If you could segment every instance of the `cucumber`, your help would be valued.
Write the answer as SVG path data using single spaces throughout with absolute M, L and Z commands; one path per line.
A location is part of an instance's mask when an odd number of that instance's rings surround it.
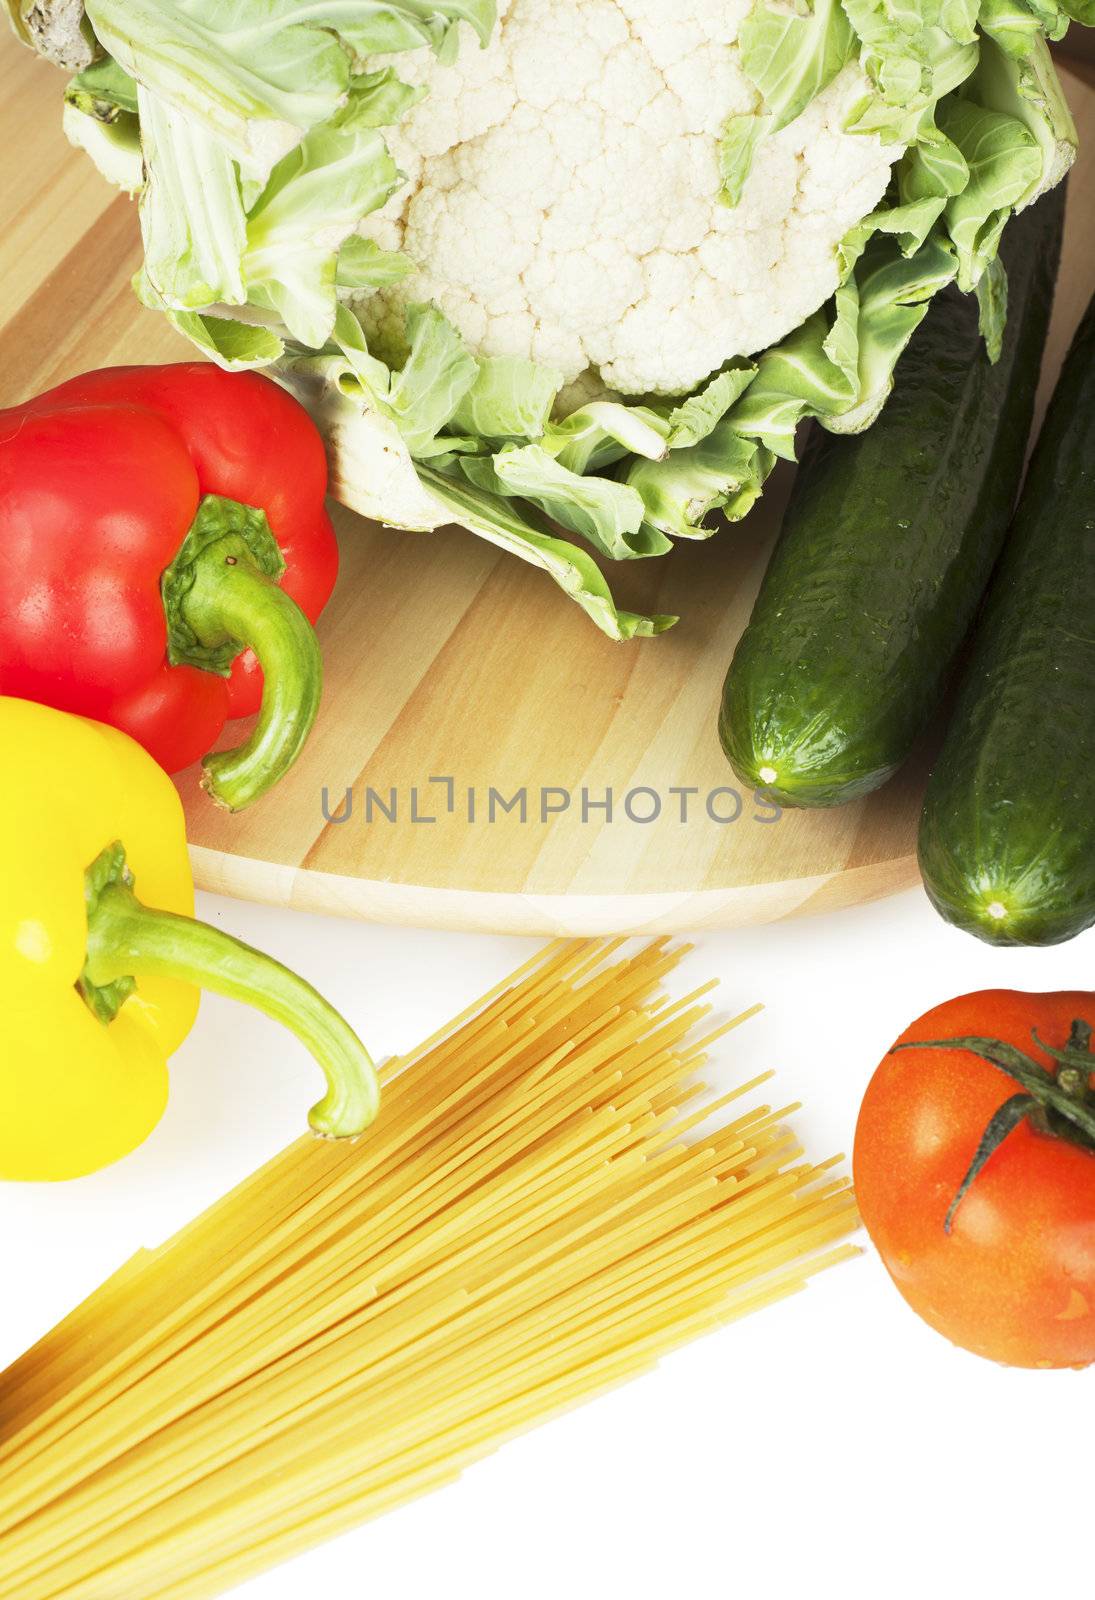
M 991 365 L 979 333 L 977 301 L 951 287 L 939 295 L 898 365 L 894 392 L 877 421 L 857 438 L 837 437 L 815 429 L 801 463 L 773 558 L 725 682 L 718 728 L 725 753 L 741 778 L 788 806 L 827 806 L 851 800 L 880 786 L 905 759 L 939 702 L 948 671 L 971 623 L 1003 541 L 1019 484 L 1058 268 L 1064 197 L 1058 189 L 1008 226 L 1001 252 L 1009 279 L 1009 311 L 1000 360 Z
M 1050 944 L 1069 938 L 1095 922 L 1095 299 L 1075 338 L 1052 399 L 1008 540 L 974 636 L 973 649 L 941 755 L 930 778 L 920 831 L 919 858 L 929 896 L 946 919 L 994 944 Z

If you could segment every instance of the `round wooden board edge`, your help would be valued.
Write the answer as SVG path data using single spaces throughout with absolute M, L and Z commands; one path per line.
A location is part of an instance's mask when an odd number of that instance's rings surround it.
M 455 931 L 551 937 L 592 937 L 608 935 L 653 935 L 740 929 L 864 904 L 917 886 L 920 880 L 915 854 L 827 874 L 742 886 L 691 891 L 606 896 L 578 894 L 536 895 L 447 889 L 318 872 L 219 852 L 191 844 L 190 853 L 196 885 L 201 890 L 279 907 L 387 924 Z
M 323 872 L 191 844 L 190 851 L 198 888 L 273 906 L 400 926 L 545 937 L 621 934 L 659 934 L 740 929 L 864 904 L 919 886 L 920 877 L 914 850 L 880 861 L 818 874 L 753 884 L 689 890 L 606 894 L 559 893 L 546 895 L 452 888 Z M 1095 90 L 1095 67 L 1059 54 L 1064 74 Z

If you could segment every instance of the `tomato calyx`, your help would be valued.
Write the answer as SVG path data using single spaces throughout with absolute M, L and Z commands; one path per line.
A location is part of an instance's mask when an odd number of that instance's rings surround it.
M 938 1049 L 967 1050 L 1007 1073 L 1022 1089 L 1002 1103 L 988 1123 L 973 1158 L 946 1215 L 944 1229 L 949 1235 L 958 1207 L 989 1160 L 1013 1130 L 1025 1120 L 1040 1135 L 1063 1139 L 1095 1155 L 1095 1091 L 1092 1087 L 1095 1058 L 1091 1052 L 1092 1026 L 1083 1019 L 1074 1019 L 1065 1049 L 1049 1046 L 1032 1029 L 1033 1042 L 1058 1065 L 1056 1074 L 1005 1040 L 970 1035 L 941 1040 L 909 1041 L 896 1045 L 891 1053 L 908 1049 Z

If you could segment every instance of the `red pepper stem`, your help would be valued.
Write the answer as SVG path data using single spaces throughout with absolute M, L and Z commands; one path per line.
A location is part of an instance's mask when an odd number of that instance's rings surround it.
M 237 810 L 257 799 L 286 772 L 298 755 L 317 714 L 322 685 L 322 661 L 309 620 L 279 584 L 286 565 L 263 510 L 217 495 L 206 495 L 174 560 L 162 575 L 161 586 L 167 630 L 169 662 L 227 675 L 239 653 L 252 647 L 264 672 L 264 690 L 258 720 L 251 737 L 237 749 L 206 756 L 204 786 L 226 809 Z
M 278 781 L 295 761 L 317 716 L 322 688 L 322 659 L 314 631 L 298 604 L 245 556 L 214 542 L 193 563 L 193 585 L 185 599 L 185 618 L 199 637 L 228 636 L 254 651 L 265 677 L 261 705 L 252 735 L 239 747 L 205 756 L 203 785 L 220 804 L 233 811 L 249 805 Z
M 357 1137 L 375 1117 L 380 1096 L 377 1076 L 368 1052 L 345 1020 L 310 984 L 272 958 L 204 922 L 146 906 L 136 898 L 126 875 L 111 880 L 89 897 L 87 959 L 81 983 L 109 996 L 112 986 L 147 975 L 181 980 L 250 1004 L 291 1030 L 312 1054 L 327 1078 L 328 1091 L 308 1114 L 314 1132 L 328 1138 Z

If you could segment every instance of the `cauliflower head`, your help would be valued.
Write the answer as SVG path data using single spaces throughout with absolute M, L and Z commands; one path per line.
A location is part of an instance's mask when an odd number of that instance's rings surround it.
M 751 0 L 507 0 L 487 48 L 480 50 L 465 26 L 458 61 L 444 66 L 425 49 L 400 60 L 400 75 L 429 92 L 389 137 L 389 148 L 407 182 L 360 230 L 385 250 L 404 250 L 416 269 L 402 282 L 362 303 L 365 323 L 388 352 L 400 349 L 406 307 L 422 300 L 436 303 L 477 355 L 523 357 L 561 371 L 568 386 L 590 374 L 621 395 L 687 394 L 730 360 L 773 345 L 827 301 L 840 283 L 839 242 L 882 198 L 903 145 L 844 130 L 850 111 L 867 90 L 862 68 L 850 63 L 795 121 L 762 143 L 736 206 L 726 203 L 719 148 L 730 117 L 762 113 L 761 97 L 743 68 L 738 40 Z
M 93 53 L 65 90 L 65 129 L 114 182 L 137 193 L 144 254 L 137 292 L 210 357 L 231 369 L 267 368 L 309 406 L 327 438 L 334 492 L 351 507 L 387 525 L 424 530 L 455 522 L 542 569 L 613 638 L 658 633 L 674 619 L 620 611 L 598 562 L 652 557 L 746 515 L 780 456 L 793 461 L 802 424 L 851 433 L 870 425 L 890 393 L 899 359 L 936 293 L 952 282 L 977 294 L 989 352 L 998 344 L 1008 296 L 997 247 L 1010 217 L 1065 174 L 1077 137 L 1047 49 L 1094 0 L 413 0 L 84 0 L 84 17 L 66 0 L 35 0 L 35 13 L 73 23 Z

